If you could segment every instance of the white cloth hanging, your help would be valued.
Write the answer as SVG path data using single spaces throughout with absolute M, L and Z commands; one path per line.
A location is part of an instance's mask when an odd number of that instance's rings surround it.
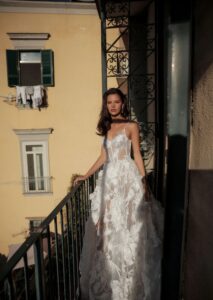
M 34 92 L 32 96 L 33 106 L 33 108 L 40 107 L 42 103 L 42 99 L 44 94 L 43 91 L 43 86 L 39 85 L 35 86 L 33 86 L 34 90 Z
M 27 100 L 26 94 L 26 90 L 25 88 L 27 87 L 23 86 L 16 86 L 16 101 L 17 105 L 20 99 L 21 99 L 23 104 L 26 105 L 26 98 Z
M 25 87 L 25 91 L 27 99 L 27 100 L 31 100 L 31 98 L 34 93 L 34 86 L 27 86 Z
M 32 98 L 32 102 L 33 108 L 39 108 L 42 104 L 42 99 L 44 95 L 44 87 L 41 85 L 38 85 L 34 86 L 16 86 L 16 104 L 18 104 L 20 99 L 21 101 L 22 99 L 22 104 L 25 105 L 27 100 L 31 100 Z

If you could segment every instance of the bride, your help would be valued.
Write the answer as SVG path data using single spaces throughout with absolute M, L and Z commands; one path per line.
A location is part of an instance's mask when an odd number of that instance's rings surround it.
M 87 222 L 80 262 L 80 281 L 82 300 L 160 300 L 161 263 L 163 220 L 163 210 L 150 192 L 146 180 L 146 175 L 143 161 L 140 150 L 139 139 L 139 127 L 137 123 L 129 120 L 126 99 L 125 95 L 117 88 L 111 88 L 103 94 L 103 102 L 97 129 L 99 135 L 103 136 L 100 156 L 84 176 L 79 176 L 75 179 L 74 184 L 86 179 L 102 167 L 98 174 L 95 191 L 90 195 L 91 205 L 91 214 Z M 133 152 L 134 161 L 131 157 L 131 148 Z

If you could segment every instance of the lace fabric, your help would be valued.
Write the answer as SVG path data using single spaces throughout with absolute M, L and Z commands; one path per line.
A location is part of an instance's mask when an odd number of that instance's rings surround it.
M 128 138 L 124 129 L 120 132 L 111 140 L 105 138 L 103 141 L 107 154 L 107 160 L 102 170 L 99 172 L 95 190 L 90 196 L 91 204 L 91 214 L 87 222 L 86 227 L 80 263 L 80 267 L 81 279 L 80 280 L 82 299 L 89 300 L 160 300 L 161 261 L 163 226 L 163 210 L 159 203 L 153 197 L 149 203 L 144 200 L 144 192 L 137 166 L 130 156 L 131 142 Z

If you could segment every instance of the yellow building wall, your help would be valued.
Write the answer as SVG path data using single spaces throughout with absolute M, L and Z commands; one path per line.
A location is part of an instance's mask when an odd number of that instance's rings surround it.
M 47 216 L 60 200 L 66 195 L 70 182 L 71 175 L 76 172 L 85 173 L 92 163 L 96 160 L 100 150 L 100 138 L 95 134 L 98 117 L 101 105 L 102 92 L 101 81 L 101 48 L 100 21 L 98 15 L 74 15 L 6 13 L 0 13 L 0 95 L 15 94 L 15 89 L 7 87 L 6 54 L 6 49 L 13 49 L 12 43 L 6 32 L 39 32 L 48 32 L 52 36 L 45 43 L 45 49 L 52 49 L 54 53 L 55 87 L 48 87 L 48 107 L 40 111 L 36 109 L 19 109 L 13 105 L 6 103 L 0 97 L 0 164 L 1 168 L 0 177 L 0 253 L 8 254 L 8 244 L 20 243 L 24 241 L 25 236 L 23 232 L 30 227 L 25 217 Z M 19 145 L 19 139 L 12 129 L 30 129 L 53 128 L 53 132 L 49 137 L 49 152 L 50 174 L 53 178 L 53 194 L 23 195 L 21 179 L 22 175 L 21 156 Z

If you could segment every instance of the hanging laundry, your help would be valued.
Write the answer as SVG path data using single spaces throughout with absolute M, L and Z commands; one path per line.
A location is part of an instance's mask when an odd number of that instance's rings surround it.
M 44 87 L 41 85 L 38 85 L 34 86 L 16 86 L 16 103 L 17 105 L 21 103 L 20 102 L 25 106 L 27 103 L 27 101 L 32 103 L 31 107 L 34 108 L 39 108 L 39 110 L 43 103 L 44 91 Z
M 42 99 L 44 95 L 43 90 L 43 86 L 39 85 L 37 86 L 33 86 L 34 88 L 34 92 L 32 96 L 33 106 L 33 108 L 40 107 L 42 104 Z
M 26 101 L 27 97 L 26 96 L 26 92 L 25 88 L 27 87 L 23 86 L 16 86 L 16 104 L 19 104 L 20 99 L 21 100 L 23 105 L 26 105 Z
M 31 98 L 34 93 L 34 87 L 32 86 L 26 86 L 25 92 L 26 91 L 27 100 L 31 100 Z

